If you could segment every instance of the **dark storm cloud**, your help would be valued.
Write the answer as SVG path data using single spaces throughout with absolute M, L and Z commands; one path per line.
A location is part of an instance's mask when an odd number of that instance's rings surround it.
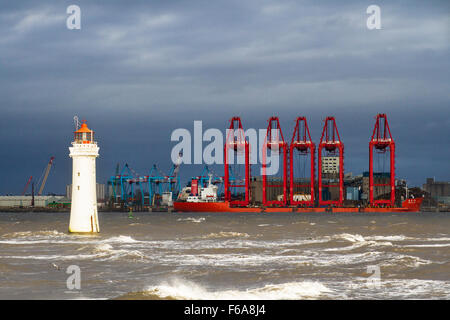
M 49 179 L 49 191 L 62 192 L 65 184 L 70 182 L 70 161 L 67 150 L 71 137 L 73 115 L 87 118 L 98 134 L 101 149 L 98 167 L 98 180 L 103 181 L 112 174 L 117 162 L 129 162 L 142 174 L 155 162 L 165 169 L 170 168 L 171 131 L 180 127 L 191 129 L 193 120 L 203 120 L 205 129 L 210 127 L 225 128 L 227 119 L 236 114 L 242 116 L 245 127 L 264 128 L 268 117 L 274 114 L 280 116 L 286 137 L 290 137 L 296 115 L 307 115 L 315 142 L 320 138 L 322 119 L 328 115 L 335 115 L 346 147 L 346 170 L 358 173 L 367 169 L 367 146 L 376 113 L 387 112 L 397 146 L 397 173 L 419 185 L 427 175 L 449 179 L 449 80 L 449 4 L 445 1 L 376 2 L 381 7 L 382 29 L 370 31 L 366 27 L 368 1 L 263 1 L 3 1 L 0 6 L 0 92 L 3 171 L 0 192 L 19 192 L 29 175 L 39 175 L 51 155 L 57 158 L 53 180 Z M 66 29 L 66 7 L 72 4 L 80 5 L 82 12 L 82 30 Z M 185 167 L 181 174 L 186 178 L 202 169 Z M 431 157 L 440 148 L 439 156 Z

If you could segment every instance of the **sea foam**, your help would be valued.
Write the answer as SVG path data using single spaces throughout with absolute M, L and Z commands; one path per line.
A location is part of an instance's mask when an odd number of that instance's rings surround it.
M 308 281 L 298 282 L 292 282 L 277 284 L 268 284 L 261 287 L 243 290 L 236 289 L 226 290 L 210 290 L 194 282 L 182 279 L 173 279 L 155 286 L 151 286 L 146 289 L 146 294 L 155 295 L 164 299 L 201 300 L 207 299 L 214 300 L 281 300 L 304 299 L 313 299 L 325 294 L 333 291 L 319 282 Z

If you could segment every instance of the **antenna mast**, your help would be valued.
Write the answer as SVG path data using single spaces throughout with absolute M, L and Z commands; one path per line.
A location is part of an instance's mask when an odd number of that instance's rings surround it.
M 80 124 L 78 116 L 74 116 L 73 120 L 74 122 L 75 127 L 75 131 L 76 131 L 80 129 Z

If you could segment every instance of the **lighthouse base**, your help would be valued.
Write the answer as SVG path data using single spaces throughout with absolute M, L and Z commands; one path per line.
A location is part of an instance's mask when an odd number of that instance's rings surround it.
M 80 214 L 71 212 L 69 228 L 69 233 L 99 233 L 100 231 L 99 227 L 97 211 L 96 211 L 90 215 L 86 215 L 85 213 Z

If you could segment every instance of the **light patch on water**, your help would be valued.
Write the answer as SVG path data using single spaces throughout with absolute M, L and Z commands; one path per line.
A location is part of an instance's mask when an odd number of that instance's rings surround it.
M 324 251 L 346 251 L 351 250 L 365 246 L 390 246 L 394 245 L 392 243 L 388 241 L 380 242 L 381 241 L 368 240 L 364 237 L 363 236 L 358 234 L 353 234 L 343 233 L 341 234 L 335 235 L 334 234 L 333 239 L 341 240 L 345 240 L 350 242 L 354 244 L 353 245 L 346 247 L 341 247 L 324 249 Z
M 438 238 L 425 238 L 419 240 L 426 241 L 450 241 L 450 238 L 448 237 L 442 237 Z
M 383 241 L 383 240 L 388 241 L 399 241 L 410 240 L 414 239 L 414 238 L 403 236 L 405 235 L 391 235 L 387 236 L 371 236 L 363 237 L 368 240 Z
M 25 232 L 20 234 L 18 238 L 8 238 L 8 240 L 0 240 L 0 244 L 22 245 L 33 244 L 88 244 L 111 243 L 127 244 L 132 243 L 138 243 L 142 241 L 136 240 L 129 236 L 120 235 L 102 240 L 99 235 L 74 235 L 66 234 L 58 232 L 50 232 L 44 236 L 42 233 L 37 234 L 33 233 L 29 234 Z
M 448 300 L 450 297 L 450 281 L 427 280 L 417 279 L 401 279 L 397 280 L 391 280 L 383 281 L 383 287 L 388 298 L 411 299 L 420 299 L 420 297 L 431 296 L 435 299 L 443 299 Z
M 111 261 L 126 259 L 127 260 L 141 260 L 145 259 L 145 254 L 138 250 L 114 249 L 111 245 L 107 244 L 102 244 L 93 248 L 92 253 L 90 254 L 62 255 L 36 255 L 14 256 L 0 256 L 1 258 L 8 259 L 33 260 L 63 261 L 74 260 L 74 261 L 83 260 Z
M 104 240 L 99 241 L 102 243 L 138 243 L 141 241 L 136 240 L 129 236 L 126 236 L 120 235 L 116 237 L 112 237 Z
M 231 232 L 221 231 L 218 233 L 211 233 L 207 235 L 200 237 L 204 239 L 217 238 L 228 238 L 241 237 L 246 238 L 250 237 L 249 234 L 245 233 L 235 232 L 229 231 Z
M 408 255 L 394 254 L 396 255 L 389 254 L 384 261 L 380 263 L 380 266 L 385 267 L 400 267 L 417 268 L 423 265 L 427 265 L 433 263 L 432 261 L 423 259 L 415 256 Z
M 450 243 L 445 243 L 447 244 L 422 244 L 406 245 L 402 246 L 405 247 L 415 247 L 419 248 L 434 247 L 449 247 L 450 245 Z
M 46 230 L 42 231 L 27 231 L 8 233 L 3 235 L 2 238 L 10 238 L 31 237 L 39 237 L 44 236 L 44 237 L 48 236 L 52 237 L 57 236 L 66 236 L 67 234 L 59 232 L 60 231 L 54 230 Z
M 187 218 L 180 218 L 176 220 L 179 221 L 187 221 L 195 223 L 200 223 L 205 221 L 207 219 L 203 217 L 197 218 L 189 217 Z

